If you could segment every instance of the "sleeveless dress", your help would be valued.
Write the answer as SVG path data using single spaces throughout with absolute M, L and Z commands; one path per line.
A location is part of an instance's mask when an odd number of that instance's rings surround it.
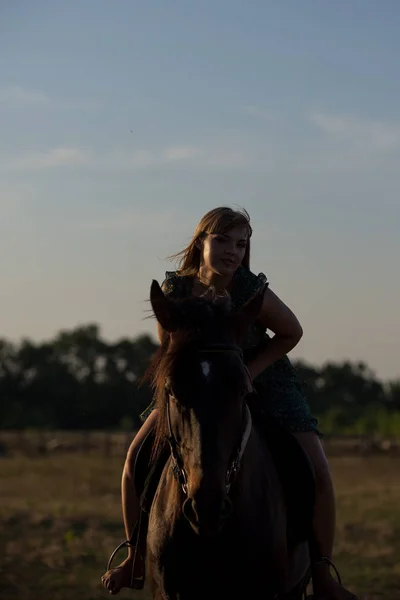
M 257 396 L 256 401 L 259 409 L 274 418 L 284 427 L 292 433 L 301 432 L 314 432 L 322 438 L 322 435 L 318 429 L 318 422 L 311 414 L 306 398 L 296 374 L 295 369 L 286 355 L 274 363 L 255 378 L 253 385 Z M 233 309 L 236 311 L 250 299 L 259 289 L 267 284 L 267 277 L 262 273 L 256 275 L 244 266 L 239 266 L 232 279 L 231 298 Z M 250 327 L 241 345 L 246 363 L 258 352 L 261 344 L 265 348 L 270 338 L 262 324 L 255 322 Z M 166 272 L 166 278 L 162 286 L 165 295 L 175 299 L 190 297 L 192 288 L 192 278 L 178 275 L 174 272 Z M 152 403 L 141 416 L 142 420 L 146 419 L 153 407 Z

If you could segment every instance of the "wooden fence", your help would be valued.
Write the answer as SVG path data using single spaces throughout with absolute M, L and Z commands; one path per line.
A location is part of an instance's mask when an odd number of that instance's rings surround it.
M 121 456 L 125 455 L 130 444 L 135 435 L 134 431 L 128 432 L 92 431 L 52 431 L 40 430 L 30 431 L 24 430 L 18 431 L 2 430 L 0 434 L 0 456 L 14 456 L 19 455 L 36 457 L 46 455 L 51 455 L 63 453 L 72 453 L 86 455 Z
M 121 432 L 99 431 L 47 431 L 43 430 L 27 431 L 28 430 L 18 431 L 2 430 L 0 434 L 0 457 L 18 456 L 35 457 L 58 454 L 72 453 L 77 454 L 109 457 L 113 456 L 124 457 L 135 434 L 134 431 Z M 327 435 L 323 441 L 327 454 L 331 456 L 384 454 L 385 455 L 400 456 L 400 440 L 395 438 L 386 438 L 377 436 L 355 435 L 338 435 Z

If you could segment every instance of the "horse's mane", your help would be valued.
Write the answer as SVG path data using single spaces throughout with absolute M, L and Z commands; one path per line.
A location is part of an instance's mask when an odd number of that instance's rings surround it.
M 173 340 L 167 332 L 163 333 L 161 344 L 155 353 L 146 372 L 142 378 L 142 382 L 149 382 L 153 391 L 154 408 L 158 410 L 158 414 L 153 449 L 153 457 L 157 456 L 162 450 L 165 444 L 165 438 L 168 431 L 167 396 L 165 385 L 167 378 L 171 376 L 175 364 L 183 354 L 187 356 L 188 352 L 194 351 L 206 339 L 211 342 L 210 335 L 218 335 L 231 314 L 231 306 L 230 299 L 226 297 L 217 297 L 193 297 L 176 300 L 169 299 L 170 307 L 173 313 L 176 329 L 173 334 Z

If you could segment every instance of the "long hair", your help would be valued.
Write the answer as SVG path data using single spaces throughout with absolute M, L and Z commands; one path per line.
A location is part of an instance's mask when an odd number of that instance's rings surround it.
M 197 274 L 201 265 L 201 251 L 196 245 L 197 240 L 202 240 L 209 234 L 225 233 L 231 229 L 238 226 L 246 227 L 248 232 L 248 237 L 245 254 L 242 261 L 243 266 L 250 268 L 250 238 L 252 234 L 252 229 L 250 223 L 250 217 L 248 213 L 245 209 L 237 210 L 223 206 L 211 210 L 204 215 L 197 226 L 190 242 L 184 249 L 179 252 L 168 257 L 169 259 L 179 259 L 179 267 L 177 273 L 180 276 L 186 276 L 193 277 Z

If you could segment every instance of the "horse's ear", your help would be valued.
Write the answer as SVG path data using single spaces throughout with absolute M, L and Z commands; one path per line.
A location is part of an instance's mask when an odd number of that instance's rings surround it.
M 245 335 L 247 330 L 256 319 L 261 311 L 265 291 L 269 284 L 266 284 L 255 293 L 241 308 L 233 317 L 233 327 L 235 336 L 238 342 L 241 342 Z
M 150 300 L 156 318 L 164 330 L 170 333 L 176 329 L 173 322 L 173 318 L 170 301 L 165 296 L 159 284 L 156 280 L 153 280 L 151 285 L 150 296 Z

